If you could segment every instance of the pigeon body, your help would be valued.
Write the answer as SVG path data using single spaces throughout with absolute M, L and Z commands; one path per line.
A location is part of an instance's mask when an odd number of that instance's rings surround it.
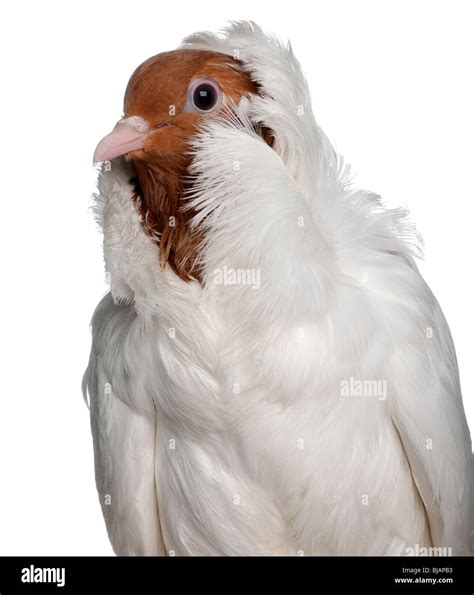
M 455 353 L 449 329 L 437 302 L 416 268 L 419 241 L 402 210 L 385 210 L 376 195 L 351 188 L 345 167 L 313 119 L 307 86 L 291 50 L 252 24 L 236 23 L 219 35 L 204 32 L 187 39 L 179 50 L 154 57 L 138 68 L 127 87 L 124 117 L 96 149 L 96 161 L 103 160 L 95 209 L 104 233 L 104 255 L 111 291 L 99 304 L 92 320 L 93 344 L 84 382 L 90 401 L 97 487 L 110 539 L 116 554 L 221 555 L 407 555 L 415 548 L 450 548 L 453 555 L 470 553 L 473 518 L 473 473 L 470 437 L 462 403 Z

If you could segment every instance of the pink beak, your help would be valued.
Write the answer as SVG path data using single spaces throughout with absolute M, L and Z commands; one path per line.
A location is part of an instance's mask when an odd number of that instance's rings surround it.
M 100 141 L 95 150 L 93 158 L 93 164 L 103 161 L 109 160 L 135 150 L 141 149 L 146 138 L 151 130 L 146 121 L 137 116 L 132 116 L 121 120 L 116 124 L 112 131 Z

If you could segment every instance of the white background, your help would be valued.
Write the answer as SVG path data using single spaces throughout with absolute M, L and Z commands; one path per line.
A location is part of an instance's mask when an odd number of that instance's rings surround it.
M 2 308 L 2 388 L 0 414 L 0 555 L 29 554 L 101 555 L 111 553 L 95 491 L 88 411 L 80 394 L 80 383 L 90 347 L 89 321 L 94 307 L 107 289 L 104 279 L 100 238 L 88 208 L 96 177 L 90 160 L 96 143 L 120 117 L 125 84 L 136 66 L 151 55 L 175 48 L 183 36 L 197 30 L 218 28 L 230 19 L 250 19 L 290 40 L 308 78 L 317 119 L 339 150 L 353 166 L 356 184 L 380 193 L 390 206 L 407 205 L 426 242 L 426 261 L 421 268 L 448 318 L 457 348 L 466 409 L 474 427 L 472 356 L 473 306 L 472 296 L 473 188 L 474 89 L 472 72 L 474 3 L 461 1 L 313 0 L 283 2 L 245 1 L 85 1 L 75 2 L 2 2 L 0 21 L 1 90 L 0 97 Z

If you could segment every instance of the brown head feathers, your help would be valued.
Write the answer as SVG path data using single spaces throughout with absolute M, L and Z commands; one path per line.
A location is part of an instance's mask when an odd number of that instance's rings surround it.
M 146 231 L 159 246 L 162 266 L 169 265 L 179 277 L 185 280 L 200 279 L 199 260 L 199 247 L 203 239 L 201 234 L 190 229 L 189 223 L 194 214 L 191 210 L 183 210 L 184 194 L 187 189 L 187 172 L 191 159 L 189 152 L 189 140 L 197 131 L 204 118 L 212 117 L 211 114 L 184 111 L 189 93 L 190 84 L 198 79 L 216 81 L 226 97 L 237 103 L 242 95 L 258 93 L 258 88 L 242 67 L 242 63 L 225 54 L 203 50 L 181 49 L 175 51 L 163 53 L 149 59 L 136 69 L 127 86 L 124 104 L 125 117 L 138 116 L 144 119 L 153 130 L 144 143 L 143 148 L 129 153 L 127 157 L 134 165 L 136 176 L 132 181 L 135 189 L 134 200 Z

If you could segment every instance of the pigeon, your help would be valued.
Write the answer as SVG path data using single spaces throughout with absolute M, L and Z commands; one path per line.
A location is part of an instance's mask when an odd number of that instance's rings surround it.
M 95 149 L 94 162 L 101 163 L 93 210 L 102 230 L 105 268 L 110 290 L 97 306 L 92 321 L 92 347 L 82 386 L 90 407 L 97 490 L 111 543 L 117 555 L 417 555 L 466 555 L 473 551 L 473 459 L 470 435 L 463 407 L 456 356 L 449 328 L 437 301 L 417 268 L 422 242 L 405 209 L 387 209 L 377 195 L 355 188 L 348 168 L 314 119 L 308 86 L 290 45 L 251 22 L 234 22 L 217 33 L 199 32 L 185 39 L 178 49 L 152 56 L 135 70 L 126 88 L 123 117 Z

